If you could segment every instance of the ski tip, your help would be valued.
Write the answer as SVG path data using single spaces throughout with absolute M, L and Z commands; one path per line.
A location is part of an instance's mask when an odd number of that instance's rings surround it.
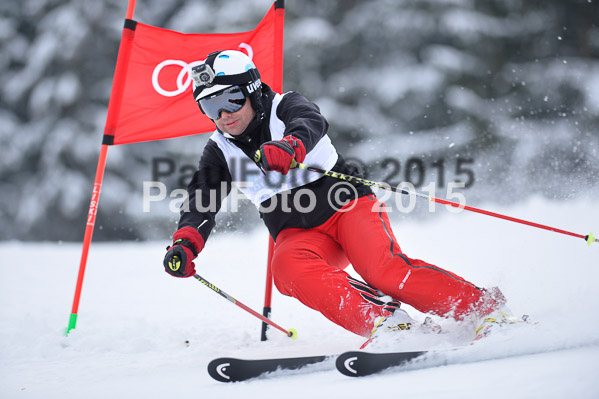
M 230 374 L 228 369 L 231 364 L 231 362 L 236 359 L 226 358 L 213 359 L 208 365 L 207 369 L 210 376 L 216 380 L 222 382 L 235 382 L 239 380 L 235 376 Z
M 356 364 L 360 352 L 352 351 L 350 352 L 346 352 L 337 357 L 336 362 L 336 367 L 339 372 L 346 376 L 352 377 L 356 377 L 360 376 L 356 368 Z
M 292 340 L 296 340 L 298 335 L 297 330 L 296 330 L 293 328 L 292 328 L 288 330 L 288 335 Z

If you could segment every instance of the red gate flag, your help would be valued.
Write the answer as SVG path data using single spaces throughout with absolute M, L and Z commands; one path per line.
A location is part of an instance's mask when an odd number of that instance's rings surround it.
M 243 51 L 253 60 L 261 75 L 261 80 L 280 93 L 282 88 L 284 9 L 274 4 L 254 30 L 240 33 L 224 34 L 185 34 L 155 27 L 127 19 L 123 32 L 108 111 L 103 143 L 113 145 L 165 139 L 215 131 L 214 125 L 199 109 L 193 99 L 191 69 L 214 51 L 231 49 Z
M 200 112 L 193 100 L 190 73 L 193 66 L 215 50 L 239 49 L 247 53 L 261 72 L 262 81 L 268 84 L 277 92 L 282 92 L 283 59 L 284 0 L 276 0 L 266 15 L 253 31 L 233 34 L 184 34 L 139 23 L 133 20 L 136 0 L 128 0 L 126 19 L 119 50 L 108 110 L 103 142 L 100 152 L 86 226 L 80 263 L 72 309 L 66 333 L 76 328 L 79 306 L 89 249 L 92 238 L 109 145 L 131 143 L 164 139 L 214 131 L 213 123 Z M 272 277 L 269 258 L 267 266 L 267 286 L 264 313 L 270 304 Z M 272 252 L 273 242 L 270 238 L 269 245 L 269 257 Z M 264 322 L 262 336 L 265 336 Z

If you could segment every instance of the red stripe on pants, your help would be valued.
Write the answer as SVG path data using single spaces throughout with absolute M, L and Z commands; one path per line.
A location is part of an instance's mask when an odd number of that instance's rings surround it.
M 421 312 L 453 317 L 460 319 L 472 312 L 482 296 L 484 291 L 455 274 L 420 260 L 411 259 L 403 254 L 392 232 L 384 206 L 370 195 L 351 202 L 322 225 L 309 229 L 292 228 L 281 231 L 277 238 L 272 261 L 272 271 L 275 284 L 280 293 L 297 298 L 305 305 L 322 313 L 325 317 L 348 330 L 360 335 L 369 336 L 375 317 L 388 316 L 389 312 L 382 307 L 364 299 L 359 292 L 348 284 L 347 273 L 343 270 L 350 261 L 354 269 L 368 284 L 399 301 L 407 303 Z

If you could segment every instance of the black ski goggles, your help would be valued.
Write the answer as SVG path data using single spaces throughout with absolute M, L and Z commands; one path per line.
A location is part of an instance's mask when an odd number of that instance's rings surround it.
M 211 96 L 199 100 L 198 102 L 202 111 L 211 119 L 214 120 L 220 119 L 222 110 L 231 113 L 239 111 L 245 104 L 247 99 L 239 86 L 233 86 Z

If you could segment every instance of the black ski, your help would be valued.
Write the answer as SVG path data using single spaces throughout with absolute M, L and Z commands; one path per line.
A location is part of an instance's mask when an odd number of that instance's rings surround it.
M 233 358 L 220 358 L 212 360 L 208 365 L 208 372 L 213 379 L 222 382 L 234 382 L 243 381 L 260 376 L 265 373 L 272 372 L 279 370 L 293 370 L 301 368 L 311 364 L 320 363 L 330 358 L 326 356 L 309 356 L 307 357 L 297 357 L 270 359 L 259 359 L 253 360 Z
M 429 351 L 398 352 L 382 353 L 371 353 L 360 351 L 349 351 L 338 356 L 336 360 L 336 367 L 343 375 L 354 377 L 365 376 L 377 373 L 390 367 L 399 366 L 409 362 L 426 354 Z

